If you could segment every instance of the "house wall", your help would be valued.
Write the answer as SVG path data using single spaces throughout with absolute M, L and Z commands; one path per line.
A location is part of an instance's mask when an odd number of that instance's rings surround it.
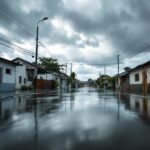
M 120 77 L 120 88 L 121 92 L 125 93 L 123 92 L 127 93 L 130 92 L 129 78 L 128 76 L 122 76 L 124 77 Z
M 135 71 L 130 73 L 130 92 L 133 93 L 138 94 L 142 94 L 143 93 L 142 82 L 143 78 L 142 80 L 142 71 L 144 70 L 141 69 L 137 71 Z M 139 81 L 135 81 L 135 74 L 139 73 L 137 74 L 139 74 Z
M 48 74 L 44 73 L 46 74 L 38 74 L 37 79 L 51 80 L 55 80 L 55 76 L 53 74 L 47 73 Z
M 138 70 L 140 71 L 131 72 L 130 75 L 130 84 L 142 84 L 142 70 Z M 135 74 L 136 74 L 139 73 L 139 81 L 135 81 Z
M 145 68 L 141 69 L 138 69 L 140 70 L 132 72 L 130 74 L 130 91 L 131 93 L 142 94 L 144 93 L 143 88 L 143 71 Z M 150 67 L 148 67 L 147 70 L 147 93 L 150 94 Z M 138 73 L 139 73 L 139 81 L 135 81 L 135 74 Z
M 14 65 L 12 64 L 10 64 L 6 62 L 0 62 L 0 68 L 2 68 L 2 81 L 1 79 L 2 82 L 0 84 L 0 91 L 14 91 L 15 89 L 15 80 L 16 70 Z M 11 74 L 7 74 L 6 71 L 6 69 L 11 69 Z
M 16 89 L 18 89 L 18 90 L 22 88 L 22 86 L 31 86 L 32 85 L 32 81 L 28 81 L 28 75 L 26 70 L 28 66 L 29 67 L 30 66 L 26 63 L 20 60 L 15 60 L 15 62 L 21 64 L 21 66 L 17 66 L 16 69 Z M 19 78 L 21 75 L 21 83 L 19 82 Z M 23 81 L 26 79 L 26 82 Z
M 16 89 L 21 89 L 23 85 L 24 86 L 31 86 L 32 84 L 32 82 L 30 81 L 28 81 L 28 77 L 26 69 L 26 66 L 24 65 L 22 66 L 17 66 L 16 69 Z M 19 78 L 21 75 L 21 83 L 19 82 Z M 23 81 L 26 80 L 26 82 Z

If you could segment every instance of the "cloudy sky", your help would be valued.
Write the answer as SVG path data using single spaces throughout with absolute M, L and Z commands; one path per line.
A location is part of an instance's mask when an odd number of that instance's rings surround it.
M 68 68 L 67 73 L 70 74 L 70 63 L 73 63 L 73 71 L 76 72 L 79 79 L 97 78 L 99 74 L 104 74 L 104 65 L 106 68 L 106 74 L 113 75 L 117 73 L 117 54 L 120 54 L 121 70 L 126 66 L 133 67 L 145 61 L 149 60 L 150 30 L 150 2 L 147 0 L 10 0 L 0 0 L 0 56 L 8 59 L 12 59 L 19 56 L 32 62 L 35 60 L 30 55 L 35 52 L 35 41 L 37 20 L 38 21 L 47 16 L 49 19 L 40 23 L 39 26 L 39 56 L 41 56 L 57 58 L 60 63 L 68 63 Z M 7 47 L 9 42 L 13 43 L 29 51 L 29 53 L 25 54 L 16 50 Z

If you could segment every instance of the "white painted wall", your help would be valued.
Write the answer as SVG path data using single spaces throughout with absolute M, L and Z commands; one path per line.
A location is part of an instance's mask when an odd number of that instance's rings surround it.
M 45 80 L 55 80 L 57 78 L 52 74 L 48 73 L 46 74 L 38 74 L 37 79 L 41 79 L 41 78 Z
M 140 71 L 137 71 L 130 73 L 130 84 L 142 84 L 142 70 L 138 70 Z M 139 81 L 135 81 L 135 74 L 136 74 L 139 73 Z
M 22 66 L 17 66 L 16 69 L 16 89 L 21 89 L 23 85 L 24 86 L 31 86 L 32 84 L 32 82 L 27 80 L 29 79 L 28 78 L 26 70 L 26 66 L 24 65 Z M 21 76 L 22 80 L 20 84 L 19 82 L 19 76 Z M 26 79 L 26 83 L 24 83 L 24 79 Z
M 28 81 L 28 77 L 26 69 L 27 69 L 27 65 L 29 65 L 20 60 L 16 60 L 15 62 L 20 64 L 23 66 L 17 66 L 16 69 L 16 89 L 21 89 L 23 85 L 24 86 L 31 86 L 32 84 L 32 82 L 30 81 Z M 20 82 L 19 84 L 19 76 L 21 76 L 22 80 L 21 84 Z M 24 79 L 26 79 L 26 83 L 24 83 Z
M 2 83 L 15 83 L 15 80 L 16 70 L 15 66 L 6 62 L 0 62 L 0 68 L 2 68 Z M 6 68 L 9 69 L 11 69 L 11 74 L 6 74 Z

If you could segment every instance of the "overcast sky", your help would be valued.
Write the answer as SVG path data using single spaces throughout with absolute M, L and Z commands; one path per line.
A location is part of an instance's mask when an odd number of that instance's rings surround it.
M 41 56 L 57 58 L 60 63 L 68 63 L 68 74 L 70 74 L 70 63 L 73 62 L 73 71 L 76 72 L 79 79 L 97 78 L 99 74 L 104 74 L 104 64 L 106 64 L 106 74 L 113 75 L 117 73 L 117 65 L 108 66 L 108 64 L 115 63 L 117 62 L 117 54 L 120 54 L 121 70 L 126 66 L 133 67 L 149 59 L 150 29 L 150 2 L 147 0 L 0 0 L 0 43 L 4 43 L 3 39 L 7 40 L 28 50 L 35 52 L 35 41 L 37 21 L 47 16 L 49 19 L 40 23 L 39 26 L 39 39 L 40 43 L 39 50 L 39 56 Z M 12 59 L 19 56 L 32 62 L 35 60 L 30 56 L 8 48 L 0 44 L 0 55 L 5 58 Z M 139 55 L 138 52 L 142 52 Z

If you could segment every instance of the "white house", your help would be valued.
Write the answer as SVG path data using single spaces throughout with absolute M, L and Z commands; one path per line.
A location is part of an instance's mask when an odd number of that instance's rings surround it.
M 130 70 L 129 74 L 130 86 L 130 92 L 133 93 L 141 93 L 145 95 L 148 93 L 149 95 L 150 93 L 150 61 L 146 62 L 142 64 L 141 64 L 134 68 Z
M 66 74 L 62 73 L 57 73 L 52 71 L 48 71 L 44 70 L 46 69 L 38 68 L 38 74 L 37 79 L 46 80 L 47 81 L 54 80 L 58 82 L 59 87 L 57 88 L 62 89 L 67 89 L 67 82 L 68 76 Z
M 15 85 L 16 77 L 15 79 L 16 73 L 16 66 L 17 64 L 13 62 L 6 59 L 0 57 L 0 92 L 10 91 L 14 91 L 15 89 Z
M 36 71 L 36 67 L 31 63 L 21 58 L 16 58 L 12 60 L 14 62 L 19 64 L 20 65 L 16 67 L 16 89 L 22 89 L 23 86 L 28 87 L 29 87 L 33 86 L 35 71 Z

